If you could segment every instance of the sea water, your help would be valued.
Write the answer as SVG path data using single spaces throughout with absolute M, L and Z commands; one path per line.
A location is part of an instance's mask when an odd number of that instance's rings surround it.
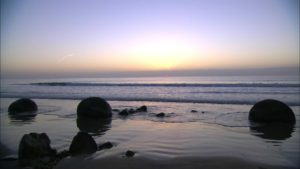
M 85 131 L 90 133 L 98 144 L 108 141 L 112 142 L 114 146 L 111 150 L 100 151 L 92 155 L 89 159 L 98 160 L 107 157 L 121 157 L 129 149 L 137 152 L 137 158 L 149 158 L 159 160 L 164 160 L 181 157 L 237 157 L 249 161 L 278 166 L 299 167 L 300 152 L 299 147 L 300 116 L 299 93 L 299 79 L 295 76 L 249 76 L 245 77 L 233 76 L 211 77 L 204 76 L 200 77 L 156 77 L 134 78 L 97 78 L 41 79 L 1 79 L 1 143 L 9 149 L 11 154 L 17 154 L 18 143 L 22 136 L 30 132 L 44 132 L 48 134 L 51 140 L 51 145 L 60 151 L 68 148 L 73 138 L 78 131 Z M 264 99 L 278 99 L 289 105 L 296 115 L 296 124 L 291 127 L 279 126 L 279 128 L 271 128 L 271 132 L 248 120 L 248 113 L 253 104 Z M 94 121 L 83 121 L 76 116 L 76 108 L 80 100 L 92 96 L 105 98 L 114 109 L 112 120 L 105 124 Z M 7 111 L 8 105 L 18 98 L 31 97 L 37 104 L 39 108 L 37 115 L 25 118 L 10 117 Z M 145 104 L 148 108 L 148 112 L 138 113 L 125 117 L 118 115 L 118 110 L 136 108 Z M 159 112 L 163 112 L 167 115 L 162 118 L 155 117 Z
M 170 102 L 214 103 L 219 104 L 252 104 L 264 99 L 277 99 L 282 101 L 291 106 L 299 106 L 299 77 L 295 76 L 211 76 L 194 77 L 158 77 L 136 78 L 84 78 L 62 79 L 2 79 L 1 86 L 1 97 L 10 98 L 28 97 L 31 98 L 56 99 L 81 99 L 92 96 L 99 96 L 107 100 L 122 101 L 147 101 Z

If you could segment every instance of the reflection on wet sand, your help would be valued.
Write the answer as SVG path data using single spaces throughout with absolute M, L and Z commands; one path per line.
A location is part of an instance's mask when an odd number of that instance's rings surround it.
M 94 118 L 78 117 L 76 121 L 78 129 L 81 131 L 87 132 L 92 134 L 93 135 L 102 135 L 108 130 L 111 128 L 111 123 L 112 119 L 110 118 L 101 119 L 99 118 Z
M 250 133 L 256 136 L 260 137 L 264 139 L 281 140 L 285 140 L 291 137 L 293 132 L 294 132 L 294 126 L 293 124 L 281 123 L 269 123 L 265 124 L 261 124 L 252 126 L 250 126 Z
M 25 122 L 29 123 L 34 122 L 35 118 L 37 114 L 35 113 L 29 112 L 31 113 L 21 113 L 17 114 L 9 113 L 9 118 L 12 123 L 21 123 Z

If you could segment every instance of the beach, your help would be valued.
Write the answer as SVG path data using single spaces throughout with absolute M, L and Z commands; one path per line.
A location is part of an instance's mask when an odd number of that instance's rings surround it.
M 0 108 L 0 169 L 214 169 L 300 169 L 300 77 L 299 46 L 299 0 L 122 0 L 35 0 L 1 0 Z
M 299 106 L 291 106 L 297 118 L 296 125 L 290 130 L 286 130 L 283 135 L 269 135 L 252 127 L 248 120 L 248 112 L 252 105 L 242 105 L 195 103 L 186 103 L 126 101 L 108 101 L 114 110 L 112 119 L 104 124 L 100 124 L 94 121 L 85 121 L 77 118 L 76 109 L 80 100 L 42 99 L 33 99 L 39 107 L 38 114 L 30 118 L 17 119 L 9 117 L 7 110 L 9 104 L 17 99 L 11 98 L 1 98 L 1 144 L 8 148 L 1 157 L 10 156 L 17 157 L 18 145 L 20 140 L 23 135 L 31 132 L 46 133 L 51 140 L 51 146 L 59 151 L 68 150 L 74 136 L 80 131 L 85 131 L 90 133 L 98 145 L 109 141 L 113 144 L 112 148 L 99 151 L 93 154 L 74 157 L 67 157 L 58 163 L 54 168 L 96 168 L 103 166 L 102 168 L 176 168 L 180 169 L 193 168 L 299 168 Z M 118 115 L 118 111 L 127 108 L 137 108 L 143 105 L 147 106 L 148 112 L 135 113 L 126 117 Z M 1 164 L 4 168 L 15 164 L 14 161 L 2 161 Z M 127 150 L 135 151 L 134 157 L 129 158 L 124 155 Z M 155 115 L 163 111 L 167 115 L 162 118 Z

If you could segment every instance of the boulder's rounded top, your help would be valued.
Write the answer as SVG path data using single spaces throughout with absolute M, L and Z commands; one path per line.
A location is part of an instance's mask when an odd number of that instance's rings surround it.
M 256 103 L 251 109 L 249 113 L 249 120 L 256 122 L 262 122 L 267 123 L 274 122 L 293 123 L 294 125 L 295 121 L 295 116 L 293 111 L 291 110 L 289 106 L 282 102 L 277 100 L 271 99 L 267 99 Z
M 77 108 L 77 115 L 81 117 L 102 118 L 108 118 L 112 116 L 112 112 L 111 107 L 107 102 L 107 101 L 99 97 L 90 97 L 85 99 L 80 102 Z
M 8 111 L 10 113 L 14 113 L 31 112 L 36 112 L 38 109 L 36 103 L 30 99 L 26 98 L 22 98 L 20 99 L 15 101 L 9 106 Z

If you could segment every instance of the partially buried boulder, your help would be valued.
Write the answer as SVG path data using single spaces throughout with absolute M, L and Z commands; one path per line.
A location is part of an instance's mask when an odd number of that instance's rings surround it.
M 12 103 L 9 107 L 8 110 L 8 112 L 12 114 L 16 113 L 31 112 L 36 112 L 38 108 L 37 107 L 36 103 L 33 101 L 27 98 L 23 98 L 18 100 L 17 100 Z
M 135 154 L 136 153 L 130 150 L 129 150 L 125 152 L 125 156 L 128 157 L 133 157 Z
M 165 113 L 162 112 L 155 115 L 157 117 L 165 117 Z
M 104 143 L 98 147 L 98 151 L 101 150 L 105 149 L 109 149 L 113 147 L 113 144 L 110 142 L 106 142 Z
M 97 151 L 97 145 L 95 141 L 92 137 L 92 136 L 85 132 L 79 132 L 73 139 L 69 149 L 70 154 L 74 156 L 84 154 L 91 154 Z
M 144 105 L 138 108 L 137 109 L 136 111 L 141 112 L 147 112 L 147 106 Z
M 110 106 L 104 99 L 97 97 L 91 97 L 85 99 L 80 102 L 77 108 L 77 115 L 81 117 L 100 118 L 108 118 L 112 116 L 112 111 Z
M 18 161 L 20 166 L 35 166 L 38 164 L 44 163 L 48 163 L 55 158 L 56 154 L 56 150 L 52 149 L 50 146 L 50 140 L 48 136 L 44 133 L 39 134 L 37 133 L 31 133 L 29 134 L 25 134 L 20 141 L 18 153 L 19 161 Z
M 268 123 L 273 122 L 277 122 L 290 123 L 294 124 L 295 122 L 295 116 L 292 110 L 284 103 L 280 101 L 271 99 L 266 99 L 268 100 L 264 100 L 257 103 L 252 107 L 249 113 L 249 120 L 256 122 Z
M 129 113 L 127 109 L 125 109 L 118 113 L 120 116 L 125 116 L 129 115 Z

